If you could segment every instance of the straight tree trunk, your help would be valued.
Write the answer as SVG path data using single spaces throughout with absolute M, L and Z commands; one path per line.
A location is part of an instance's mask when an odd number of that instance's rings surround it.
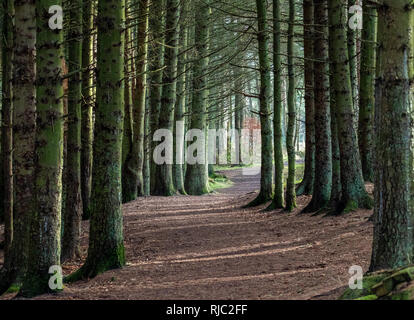
M 140 0 L 139 5 L 138 16 L 139 22 L 137 30 L 137 40 L 136 75 L 136 84 L 133 102 L 132 112 L 133 126 L 133 136 L 131 154 L 127 156 L 123 189 L 124 202 L 128 202 L 134 200 L 139 196 L 144 195 L 143 167 L 144 163 L 144 138 L 145 134 L 144 130 L 146 90 L 146 80 L 148 45 L 148 21 L 149 5 L 148 0 Z
M 329 40 L 328 17 L 328 5 L 326 0 L 314 0 L 314 12 L 315 30 L 314 55 L 317 59 L 314 64 L 314 75 L 315 135 L 316 146 L 315 159 L 315 175 L 313 193 L 312 199 L 310 203 L 304 210 L 304 212 L 314 212 L 324 208 L 328 205 L 331 196 L 332 178 L 332 159 L 331 124 L 331 119 L 329 95 Z
M 151 194 L 154 193 L 156 185 L 156 165 L 153 159 L 154 148 L 157 146 L 158 142 L 153 142 L 153 136 L 158 128 L 161 105 L 161 100 L 163 87 L 162 87 L 164 67 L 164 52 L 165 48 L 164 43 L 166 9 L 165 11 L 166 0 L 153 0 L 150 10 L 149 23 L 149 28 L 152 33 L 152 47 L 149 54 L 149 58 L 153 59 L 150 70 L 150 96 L 149 100 L 150 110 L 150 136 L 151 146 L 150 151 L 151 173 L 150 184 L 151 182 Z
M 48 19 L 49 15 L 49 8 L 53 5 L 62 6 L 62 1 L 50 0 L 36 0 L 37 26 L 36 61 L 37 67 L 36 83 L 37 95 L 37 115 L 35 165 L 35 201 L 31 225 L 30 249 L 28 267 L 20 294 L 25 297 L 30 297 L 50 291 L 49 284 L 49 267 L 60 265 L 61 240 L 61 213 L 62 191 L 63 145 L 63 83 L 62 78 L 63 72 L 62 68 L 63 48 L 63 31 L 59 29 L 53 30 L 49 27 Z
M 286 143 L 288 158 L 288 174 L 286 190 L 286 210 L 290 212 L 296 207 L 295 177 L 296 169 L 296 158 L 294 141 L 296 118 L 296 97 L 295 93 L 296 89 L 296 80 L 294 70 L 294 27 L 296 11 L 295 10 L 295 4 L 294 0 L 289 0 L 289 16 L 288 39 L 287 49 L 288 59 L 288 101 L 287 99 L 288 107 L 288 121 Z
M 91 217 L 88 255 L 85 264 L 76 272 L 68 277 L 66 281 L 73 281 L 79 279 L 92 278 L 105 271 L 125 266 L 125 256 L 123 240 L 123 221 L 121 205 L 122 201 L 121 188 L 122 142 L 124 114 L 124 50 L 125 4 L 124 0 L 98 1 L 98 18 L 97 85 L 97 98 L 94 146 L 93 183 L 91 201 Z
M 358 34 L 357 29 L 352 29 L 346 24 L 347 29 L 348 53 L 349 60 L 350 72 L 352 91 L 352 96 L 353 102 L 354 112 L 357 112 L 358 108 L 358 85 L 359 87 L 358 78 L 358 64 L 357 41 L 357 36 Z M 348 0 L 348 5 L 347 12 L 348 14 L 349 9 L 356 4 L 356 0 Z
M 413 78 L 411 62 L 408 58 L 412 56 L 413 18 L 414 13 L 411 0 L 384 0 L 378 11 L 378 40 L 379 46 L 377 62 L 376 97 L 375 111 L 376 131 L 375 199 L 374 218 L 374 236 L 370 270 L 392 269 L 413 263 L 413 227 L 412 146 L 412 130 L 411 115 L 412 109 L 410 88 Z
M 304 77 L 305 87 L 305 121 L 306 125 L 305 162 L 304 177 L 301 183 L 297 186 L 296 193 L 298 195 L 309 195 L 313 192 L 315 169 L 315 115 L 314 92 L 314 64 L 313 60 L 314 54 L 313 50 L 314 9 L 313 0 L 304 0 L 303 3 L 304 27 L 304 43 L 305 73 Z
M 261 134 L 261 183 L 259 195 L 250 203 L 246 206 L 256 206 L 272 200 L 273 196 L 273 159 L 272 130 L 270 104 L 271 76 L 270 78 L 270 63 L 268 51 L 269 43 L 269 37 L 267 31 L 268 26 L 267 19 L 266 0 L 256 0 L 257 11 L 258 15 L 258 40 L 259 52 L 260 78 L 260 112 Z
M 133 94 L 135 91 L 133 88 L 133 82 L 131 78 L 133 73 L 132 69 L 132 65 L 134 62 L 132 51 L 131 38 L 132 32 L 131 28 L 127 28 L 125 32 L 125 71 L 126 75 L 125 77 L 124 100 L 124 123 L 122 145 L 122 188 L 123 204 L 136 199 L 136 193 L 135 198 L 131 199 L 129 183 L 132 183 L 136 188 L 137 181 L 132 180 L 130 169 L 129 171 L 128 164 L 133 154 L 132 152 L 133 136 L 132 118 Z M 126 18 L 128 15 L 128 8 L 125 8 Z M 127 18 L 127 26 L 131 23 Z M 136 173 L 133 177 L 136 178 Z
M 163 87 L 161 103 L 161 108 L 159 116 L 158 125 L 158 129 L 168 130 L 173 133 L 174 127 L 174 112 L 176 100 L 177 74 L 178 50 L 179 26 L 180 0 L 166 0 L 167 10 L 165 40 L 165 53 L 164 57 L 165 69 L 163 77 Z M 176 193 L 173 180 L 172 164 L 163 163 L 165 164 L 157 164 L 155 168 L 156 172 L 156 176 L 154 194 L 165 196 L 170 196 Z
M 82 55 L 82 67 L 83 71 L 82 76 L 82 96 L 81 137 L 82 141 L 81 156 L 81 186 L 83 210 L 83 219 L 88 220 L 90 217 L 90 213 L 89 209 L 90 205 L 91 185 L 93 154 L 92 150 L 93 142 L 93 90 L 92 88 L 94 75 L 92 71 L 93 63 L 93 40 L 92 31 L 94 30 L 93 17 L 93 9 L 95 1 L 91 0 L 87 1 L 83 1 L 83 32 Z
M 187 53 L 189 29 L 186 23 L 187 14 L 189 7 L 188 2 L 185 2 L 182 8 L 180 34 L 180 43 L 179 47 L 181 51 L 179 55 L 177 72 L 178 76 L 177 85 L 177 98 L 175 108 L 175 119 L 174 132 L 177 133 L 178 125 L 184 134 L 185 120 L 185 100 L 187 87 L 186 82 L 188 79 L 186 70 L 187 66 L 186 61 L 188 57 Z M 175 189 L 181 194 L 186 194 L 184 184 L 184 175 L 183 164 L 177 163 L 177 152 L 179 152 L 184 160 L 184 136 L 178 136 L 174 133 L 174 153 L 173 176 Z M 180 140 L 177 145 L 177 139 L 181 139 Z M 178 145 L 179 150 L 176 149 Z
M 200 129 L 205 135 L 206 125 L 206 119 L 208 92 L 208 78 L 206 74 L 209 61 L 208 55 L 209 27 L 209 15 L 210 17 L 209 1 L 199 0 L 195 16 L 195 44 L 194 48 L 197 59 L 193 65 L 193 89 L 191 116 L 191 129 Z M 189 195 L 201 195 L 209 192 L 208 185 L 208 180 L 205 160 L 204 163 L 187 164 L 185 180 L 185 189 Z
M 373 181 L 374 177 L 373 160 L 373 131 L 375 95 L 374 91 L 375 83 L 375 59 L 376 53 L 377 27 L 376 8 L 369 4 L 367 0 L 362 1 L 364 5 L 363 12 L 364 12 L 362 36 L 361 61 L 361 77 L 360 92 L 359 115 L 359 129 L 358 134 L 359 148 L 361 156 L 362 170 L 365 181 Z
M 334 45 L 332 15 L 329 14 L 329 51 L 330 67 L 329 71 L 330 91 L 330 100 L 331 122 L 331 130 L 332 152 L 332 183 L 330 205 L 331 209 L 335 209 L 339 203 L 341 199 L 342 191 L 340 165 L 340 153 L 338 135 L 337 113 L 335 93 L 334 86 L 334 64 L 331 62 L 334 60 L 334 56 L 333 49 Z M 333 7 L 331 1 L 328 1 L 328 11 L 331 12 Z
M 68 123 L 67 146 L 66 181 L 66 198 L 64 216 L 64 227 L 62 245 L 62 253 L 61 257 L 62 261 L 72 260 L 81 256 L 80 244 L 82 213 L 83 209 L 81 193 L 81 151 L 82 143 L 81 139 L 82 91 L 82 84 L 81 73 L 78 66 L 82 66 L 82 37 L 83 11 L 82 0 L 71 0 L 70 4 L 71 6 L 69 13 L 69 30 L 68 34 L 69 42 L 68 72 L 74 74 L 69 78 L 68 89 Z
M 355 210 L 358 208 L 372 208 L 372 201 L 365 189 L 358 146 L 356 131 L 354 125 L 354 116 L 351 79 L 350 74 L 350 68 L 348 62 L 347 37 L 346 30 L 347 26 L 346 13 L 346 8 L 342 0 L 332 0 L 332 4 L 330 12 L 332 24 L 333 50 L 332 49 L 334 75 L 333 80 L 333 86 L 335 91 L 337 123 L 338 125 L 338 136 L 340 151 L 342 194 L 341 203 L 338 208 L 338 212 L 347 212 Z
M 12 264 L 19 258 L 13 249 L 15 232 L 14 234 L 13 209 L 13 160 L 12 156 L 13 142 L 13 107 L 12 102 L 13 96 L 12 85 L 13 71 L 12 64 L 14 51 L 13 46 L 14 8 L 14 4 L 12 0 L 7 0 L 4 4 L 3 26 L 2 49 L 2 108 L 1 113 L 2 117 L 1 137 L 2 165 L 1 169 L 3 178 L 1 189 L 2 202 L 0 206 L 1 207 L 4 220 L 4 262 L 3 267 L 0 271 L 0 294 L 7 290 L 13 281 L 13 268 L 19 267 Z M 24 243 L 24 236 L 20 239 L 18 239 L 18 243 Z
M 282 51 L 281 46 L 281 23 L 280 0 L 273 0 L 273 23 L 274 31 L 273 35 L 274 47 L 273 59 L 274 67 L 274 108 L 273 121 L 274 143 L 275 180 L 275 190 L 273 200 L 269 209 L 280 209 L 284 207 L 284 188 L 283 184 L 284 174 L 283 143 L 282 114 L 283 105 L 282 100 L 282 91 L 281 86 L 282 70 L 281 55 Z

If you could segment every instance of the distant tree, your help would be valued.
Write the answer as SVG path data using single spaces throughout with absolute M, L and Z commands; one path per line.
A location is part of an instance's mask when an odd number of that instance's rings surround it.
M 270 65 L 270 61 L 268 52 L 269 48 L 269 36 L 267 32 L 268 25 L 267 20 L 266 0 L 256 0 L 258 25 L 258 40 L 260 75 L 260 94 L 259 98 L 260 102 L 261 141 L 261 185 L 259 195 L 247 206 L 253 206 L 262 204 L 272 200 L 273 194 L 273 160 L 272 129 L 270 114 L 270 92 L 271 88 Z
M 288 38 L 287 50 L 288 60 L 288 98 L 287 102 L 288 108 L 288 121 L 286 137 L 286 145 L 288 156 L 288 174 L 286 190 L 286 210 L 290 212 L 296 207 L 296 192 L 295 188 L 296 174 L 296 159 L 294 139 L 296 123 L 296 79 L 294 69 L 294 27 L 296 15 L 295 4 L 295 0 L 289 0 L 289 15 Z
M 376 54 L 377 26 L 376 7 L 365 0 L 364 1 L 363 14 L 362 44 L 361 51 L 361 69 L 359 115 L 359 129 L 358 134 L 359 148 L 361 156 L 362 170 L 365 181 L 373 181 L 374 174 L 373 163 L 373 156 L 374 148 L 373 144 L 374 134 L 374 129 L 373 125 L 374 121 L 375 88 L 375 62 Z
M 83 211 L 81 188 L 81 153 L 82 143 L 81 139 L 82 95 L 82 74 L 79 70 L 79 66 L 82 66 L 82 42 L 83 11 L 82 0 L 70 0 L 68 35 L 68 71 L 71 75 L 68 84 L 68 122 L 66 168 L 66 198 L 64 216 L 64 230 L 62 242 L 62 261 L 80 257 L 80 244 L 82 215 Z
M 196 59 L 193 64 L 193 91 L 192 98 L 191 121 L 190 129 L 200 129 L 205 138 L 206 122 L 207 101 L 208 93 L 208 78 L 206 73 L 209 61 L 208 50 L 210 14 L 209 1 L 202 0 L 198 0 L 197 5 L 197 9 L 195 13 L 195 47 L 194 47 Z M 187 164 L 185 180 L 185 189 L 189 195 L 199 195 L 208 193 L 208 180 L 206 167 L 206 163 L 198 163 L 194 164 Z M 198 150 L 200 153 L 202 150 Z
M 314 0 L 314 16 L 315 28 L 314 57 L 318 57 L 314 64 L 314 77 L 315 121 L 315 139 L 316 143 L 315 158 L 315 174 L 312 201 L 303 211 L 312 212 L 325 208 L 329 203 L 331 197 L 332 177 L 332 155 L 331 132 L 331 117 L 329 95 L 329 42 L 328 19 L 328 5 L 326 0 Z

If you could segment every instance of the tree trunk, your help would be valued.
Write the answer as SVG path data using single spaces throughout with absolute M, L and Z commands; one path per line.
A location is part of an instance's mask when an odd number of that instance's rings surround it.
M 274 51 L 273 55 L 274 71 L 274 108 L 273 121 L 274 143 L 275 180 L 275 190 L 273 200 L 269 209 L 280 209 L 284 207 L 284 188 L 283 184 L 284 174 L 283 143 L 282 114 L 283 105 L 282 100 L 281 77 L 282 79 L 281 46 L 281 26 L 280 19 L 281 15 L 280 8 L 280 0 L 273 0 L 273 17 L 274 31 L 273 35 L 274 39 Z
M 35 197 L 34 212 L 31 223 L 31 236 L 28 268 L 20 294 L 25 297 L 30 297 L 50 291 L 48 284 L 50 276 L 49 271 L 50 266 L 60 266 L 62 180 L 63 154 L 63 83 L 62 79 L 63 31 L 58 29 L 52 30 L 48 24 L 48 12 L 51 5 L 62 5 L 62 1 L 50 0 L 36 0 L 37 24 L 36 62 L 37 66 L 36 86 L 37 92 L 37 117 L 35 163 Z
M 296 89 L 296 80 L 294 70 L 294 26 L 296 13 L 294 0 L 289 0 L 289 19 L 287 52 L 288 56 L 288 101 L 287 99 L 288 107 L 288 124 L 286 142 L 288 157 L 288 176 L 286 190 L 286 210 L 290 212 L 296 207 L 295 178 L 296 168 L 296 158 L 294 140 L 296 117 L 296 97 L 295 93 Z
M 66 181 L 66 199 L 64 217 L 64 228 L 62 246 L 62 261 L 70 260 L 80 257 L 80 244 L 82 213 L 81 180 L 81 113 L 82 91 L 81 73 L 78 66 L 82 66 L 82 38 L 83 8 L 81 0 L 72 0 L 69 15 L 69 27 L 68 38 L 70 39 L 68 45 L 69 56 L 68 61 L 68 73 L 75 73 L 69 78 L 68 89 L 68 123 L 67 146 Z
M 165 54 L 164 58 L 165 68 L 163 79 L 163 87 L 161 103 L 161 111 L 159 116 L 158 127 L 159 129 L 168 130 L 173 133 L 174 119 L 174 111 L 176 99 L 177 75 L 178 49 L 180 1 L 178 0 L 167 0 L 167 8 L 165 42 Z M 154 192 L 155 195 L 169 196 L 173 195 L 177 192 L 174 187 L 172 169 L 172 164 L 156 164 L 156 176 Z
M 360 92 L 359 115 L 359 125 L 358 138 L 361 157 L 362 168 L 364 180 L 372 182 L 374 178 L 373 159 L 373 130 L 375 95 L 374 91 L 375 83 L 375 64 L 377 32 L 376 30 L 377 26 L 376 9 L 375 7 L 367 3 L 369 1 L 364 0 L 364 12 L 362 36 L 361 61 L 361 79 Z
M 83 18 L 84 22 L 83 29 L 82 58 L 82 67 L 83 71 L 82 76 L 82 98 L 81 135 L 82 142 L 81 157 L 81 186 L 83 210 L 83 219 L 88 220 L 90 216 L 89 208 L 90 204 L 92 168 L 93 154 L 92 150 L 93 140 L 93 90 L 92 88 L 94 75 L 92 67 L 93 61 L 93 39 L 92 32 L 94 28 L 93 19 L 93 12 L 94 0 L 83 1 Z
M 122 136 L 124 116 L 124 44 L 125 4 L 124 0 L 98 1 L 98 25 L 97 98 L 94 146 L 93 183 L 91 201 L 91 214 L 89 244 L 88 256 L 84 265 L 66 280 L 70 281 L 94 277 L 104 271 L 121 267 L 125 264 L 125 256 L 123 240 L 123 221 L 121 204 L 122 200 L 121 189 Z
M 315 175 L 313 193 L 312 199 L 310 203 L 304 210 L 304 212 L 314 212 L 324 208 L 328 205 L 331 196 L 332 178 L 332 159 L 331 124 L 331 117 L 329 99 L 329 40 L 328 17 L 328 5 L 326 0 L 314 0 L 315 41 L 314 44 L 314 55 L 317 59 L 314 64 L 314 74 L 315 136 L 316 145 L 315 160 Z
M 181 194 L 186 194 L 184 184 L 184 179 L 183 164 L 177 163 L 178 158 L 184 159 L 184 149 L 185 145 L 184 142 L 185 134 L 177 136 L 177 129 L 183 133 L 185 128 L 185 100 L 187 87 L 186 82 L 188 79 L 186 70 L 187 66 L 186 59 L 187 61 L 188 56 L 186 52 L 188 45 L 188 40 L 189 28 L 186 24 L 185 18 L 189 15 L 187 14 L 189 7 L 187 2 L 185 2 L 182 9 L 181 19 L 182 19 L 180 30 L 181 34 L 180 39 L 180 47 L 181 52 L 179 56 L 177 75 L 178 73 L 177 88 L 177 99 L 175 107 L 174 144 L 174 153 L 173 176 L 175 189 Z M 178 152 L 182 156 L 176 157 Z
M 165 0 L 153 0 L 149 15 L 150 23 L 149 28 L 152 33 L 152 49 L 149 55 L 153 60 L 151 65 L 150 74 L 150 96 L 149 100 L 151 118 L 150 119 L 150 136 L 151 146 L 150 150 L 151 170 L 151 179 L 150 177 L 151 185 L 151 194 L 154 193 L 156 185 L 156 165 L 153 159 L 154 148 L 156 147 L 158 143 L 153 141 L 153 136 L 155 132 L 159 127 L 158 125 L 161 105 L 163 73 L 164 59 L 164 40 L 165 18 Z
M 4 220 L 4 261 L 3 268 L 0 272 L 0 294 L 7 290 L 14 280 L 15 274 L 21 268 L 24 272 L 24 265 L 25 259 L 16 252 L 17 246 L 21 247 L 25 239 L 24 234 L 15 241 L 14 223 L 13 202 L 13 160 L 12 156 L 13 142 L 13 107 L 12 103 L 13 97 L 12 83 L 13 75 L 12 61 L 16 52 L 13 48 L 13 28 L 14 24 L 13 17 L 15 16 L 14 9 L 14 5 L 12 0 L 8 0 L 4 5 L 3 27 L 2 48 L 3 63 L 2 66 L 2 118 L 1 137 L 2 165 L 1 169 L 3 177 L 1 189 L 2 189 L 1 207 Z M 18 227 L 25 229 L 22 222 L 24 215 L 19 217 Z M 22 265 L 14 265 L 14 262 L 22 262 Z M 23 44 L 19 38 L 19 47 Z M 20 107 L 23 104 L 19 103 Z
M 261 134 L 261 179 L 260 194 L 247 206 L 255 206 L 272 200 L 273 192 L 273 155 L 271 114 L 270 107 L 270 91 L 271 87 L 270 72 L 270 63 L 268 53 L 268 47 L 269 37 L 267 31 L 268 26 L 267 19 L 266 0 L 256 0 L 258 19 L 258 38 L 259 54 L 260 76 L 260 112 Z
M 137 40 L 136 75 L 136 84 L 133 102 L 132 114 L 133 124 L 133 136 L 131 154 L 127 156 L 126 165 L 124 169 L 125 174 L 123 188 L 123 198 L 124 202 L 129 202 L 144 194 L 143 166 L 144 162 L 144 131 L 146 88 L 146 81 L 148 42 L 148 19 L 149 7 L 148 0 L 141 0 L 139 3 L 138 17 L 139 21 L 137 33 Z
M 314 64 L 313 60 L 314 55 L 313 48 L 314 9 L 313 0 L 304 0 L 303 3 L 304 27 L 304 45 L 305 71 L 304 79 L 305 87 L 305 121 L 306 125 L 305 162 L 304 177 L 302 181 L 298 186 L 296 190 L 296 195 L 309 195 L 313 192 L 315 169 L 315 115 L 314 92 Z
M 391 269 L 413 263 L 413 214 L 412 161 L 412 131 L 411 114 L 412 110 L 410 88 L 413 79 L 412 69 L 409 65 L 412 47 L 413 15 L 412 1 L 404 0 L 384 0 L 382 6 L 378 10 L 378 38 L 379 46 L 377 62 L 376 97 L 375 111 L 376 133 L 375 198 L 373 247 L 370 270 Z
M 347 27 L 346 12 L 346 8 L 341 0 L 332 0 L 329 14 L 331 15 L 332 26 L 333 48 L 332 52 L 334 77 L 333 86 L 335 91 L 337 123 L 338 125 L 338 136 L 340 151 L 342 193 L 341 204 L 338 208 L 338 212 L 347 212 L 355 210 L 358 208 L 372 208 L 372 200 L 368 195 L 366 191 L 363 179 L 356 132 L 354 125 L 354 116 L 350 70 L 348 62 L 347 37 L 346 31 Z
M 208 80 L 206 72 L 209 63 L 208 52 L 209 28 L 209 17 L 210 13 L 209 6 L 209 1 L 199 1 L 197 10 L 195 13 L 195 21 L 197 21 L 195 28 L 195 55 L 198 59 L 194 61 L 193 70 L 193 91 L 191 117 L 191 129 L 200 129 L 205 138 L 207 102 L 208 94 L 207 88 Z M 205 160 L 204 163 L 188 164 L 185 179 L 185 189 L 189 195 L 199 195 L 208 193 L 208 182 Z M 205 143 L 204 150 L 205 152 Z

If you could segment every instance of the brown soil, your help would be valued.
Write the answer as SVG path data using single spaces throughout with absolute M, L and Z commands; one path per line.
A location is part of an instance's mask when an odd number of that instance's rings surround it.
M 367 271 L 371 250 L 372 224 L 368 220 L 372 212 L 363 210 L 339 217 L 328 217 L 300 214 L 300 210 L 308 203 L 310 197 L 299 197 L 297 210 L 291 214 L 281 211 L 263 212 L 264 207 L 245 209 L 240 208 L 253 199 L 259 187 L 259 176 L 243 176 L 240 170 L 224 172 L 235 183 L 232 187 L 207 196 L 146 197 L 124 205 L 125 241 L 128 264 L 124 268 L 107 272 L 91 280 L 66 285 L 64 291 L 55 295 L 42 295 L 38 299 L 257 299 L 336 299 L 348 283 L 348 270 L 353 265 L 360 265 Z M 64 273 L 69 273 L 77 269 L 82 261 L 64 265 Z M 82 242 L 85 256 L 87 248 L 88 226 L 85 222 Z M 2 298 L 11 298 L 10 294 Z

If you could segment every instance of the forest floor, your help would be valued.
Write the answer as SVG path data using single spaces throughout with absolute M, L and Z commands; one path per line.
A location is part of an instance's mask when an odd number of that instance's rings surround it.
M 241 207 L 254 198 L 260 184 L 260 175 L 242 175 L 242 171 L 238 169 L 223 172 L 234 183 L 231 187 L 206 196 L 146 197 L 124 205 L 124 234 L 128 264 L 124 268 L 107 272 L 93 279 L 66 285 L 63 292 L 41 296 L 36 299 L 240 299 L 337 299 L 347 285 L 350 277 L 348 270 L 353 265 L 359 265 L 367 270 L 371 252 L 372 224 L 368 220 L 372 212 L 363 210 L 339 217 L 313 216 L 299 213 L 311 198 L 304 196 L 298 198 L 298 208 L 293 214 L 281 211 L 263 212 L 265 206 L 247 209 Z M 85 258 L 87 252 L 88 223 L 83 223 L 82 247 Z M 63 265 L 65 275 L 81 266 L 82 260 Z M 13 294 L 5 294 L 2 299 L 12 298 Z M 0 265 L 3 259 L 0 251 Z

